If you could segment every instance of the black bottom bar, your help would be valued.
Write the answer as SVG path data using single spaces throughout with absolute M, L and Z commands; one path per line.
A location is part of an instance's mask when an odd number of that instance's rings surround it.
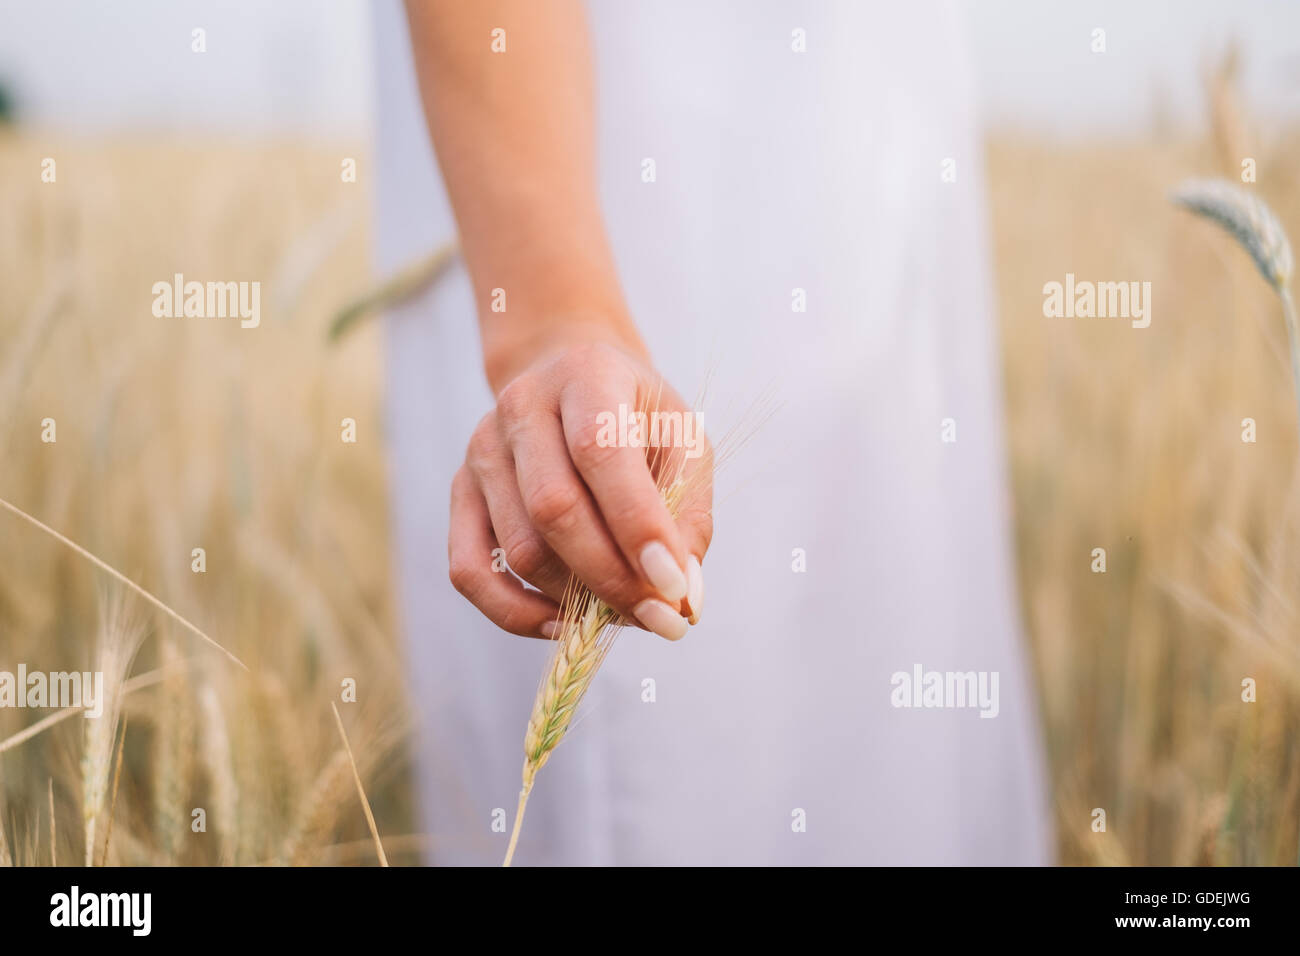
M 546 938 L 568 922 L 577 940 L 612 942 L 610 934 L 590 932 L 611 919 L 619 935 L 661 934 L 678 922 L 697 939 L 707 929 L 728 938 L 788 929 L 806 939 L 842 928 L 858 940 L 880 929 L 912 927 L 926 941 L 1040 939 L 1044 929 L 1058 939 L 1105 936 L 1151 941 L 1199 937 L 1230 945 L 1245 933 L 1291 931 L 1298 876 L 1293 869 L 928 869 L 791 871 L 725 870 L 530 871 L 399 869 L 95 869 L 0 869 L 0 904 L 6 945 L 34 937 L 90 942 L 96 936 L 132 944 L 152 939 L 169 943 L 274 942 L 339 944 L 350 939 L 375 945 L 409 938 L 414 945 L 442 945 L 480 928 L 495 945 L 517 931 L 521 940 Z

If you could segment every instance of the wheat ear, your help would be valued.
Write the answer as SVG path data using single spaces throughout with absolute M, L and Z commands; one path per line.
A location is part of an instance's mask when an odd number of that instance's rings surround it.
M 104 700 L 98 702 L 102 712 L 98 718 L 86 720 L 81 766 L 83 790 L 84 861 L 86 866 L 94 866 L 97 843 L 96 838 L 105 809 L 126 678 L 145 633 L 128 619 L 121 600 L 115 600 L 107 606 L 96 642 L 96 670 L 104 674 Z
M 25 742 L 47 729 L 73 716 L 83 713 L 86 708 L 81 705 L 63 709 L 29 726 L 0 742 L 0 754 Z M 165 669 L 159 668 L 129 679 L 123 683 L 122 697 L 129 696 L 137 691 L 158 684 L 165 676 Z
M 1286 325 L 1298 416 L 1300 416 L 1300 330 L 1297 326 L 1296 308 L 1290 289 L 1294 266 L 1292 249 L 1281 222 L 1268 206 L 1248 191 L 1224 180 L 1206 179 L 1186 181 L 1171 194 L 1172 200 L 1192 212 L 1216 223 L 1230 233 L 1249 254 L 1257 268 L 1281 299 Z
M 537 774 L 569 730 L 578 707 L 625 621 L 576 579 L 571 579 L 562 602 L 555 648 L 535 698 L 525 735 L 522 783 L 516 815 L 503 866 L 511 866 L 527 804 Z M 669 514 L 676 519 L 716 473 L 776 412 L 775 397 L 770 391 L 760 396 L 716 446 L 703 448 L 703 457 L 688 471 L 688 457 L 664 446 L 654 446 L 646 460 Z M 641 412 L 660 407 L 662 384 L 659 391 Z M 686 607 L 691 624 L 696 623 L 698 609 Z M 705 396 L 703 388 L 694 405 L 702 407 Z
M 583 585 L 572 579 L 561 606 L 559 632 L 555 640 L 556 646 L 534 701 L 525 735 L 522 781 L 515 820 L 503 865 L 507 868 L 512 863 L 529 797 L 537 774 L 569 730 L 578 707 L 624 624 L 621 617 Z M 675 518 L 696 484 L 683 476 L 685 460 L 681 459 L 670 473 L 659 475 L 660 493 L 671 515 Z M 695 473 L 695 478 L 712 471 L 707 467 Z M 658 462 L 657 453 L 651 461 L 652 471 Z
M 525 736 L 522 782 L 515 819 L 503 866 L 511 866 L 527 804 L 537 774 L 569 730 L 578 707 L 624 624 L 621 616 L 573 578 L 563 599 L 555 648 L 534 701 Z M 669 513 L 676 518 L 684 502 L 703 480 L 711 480 L 715 460 L 713 450 L 689 476 L 686 472 L 687 459 L 655 446 L 647 461 Z M 660 396 L 655 396 L 654 407 L 658 406 Z
M 337 808 L 346 798 L 348 788 L 350 759 L 345 751 L 341 748 L 334 752 L 326 766 L 319 772 L 304 799 L 283 846 L 280 860 L 288 865 L 304 865 L 311 857 L 316 839 L 328 832 L 335 822 Z
M 338 341 L 368 315 L 398 306 L 420 294 L 444 273 L 457 257 L 459 250 L 458 243 L 453 240 L 443 245 L 430 254 L 407 264 L 397 272 L 340 309 L 329 324 L 328 339 L 331 343 Z
M 209 816 L 216 838 L 219 865 L 228 866 L 238 864 L 238 842 L 237 825 L 239 801 L 239 787 L 234 768 L 228 722 L 219 696 L 213 685 L 204 683 L 198 690 L 198 710 L 200 718 L 199 750 L 208 774 L 210 785 L 211 812 Z
M 578 706 L 619 630 L 618 615 L 584 588 L 571 583 L 569 593 L 562 605 L 561 622 L 556 648 L 535 699 L 525 735 L 525 759 L 522 771 L 522 784 L 515 820 L 503 865 L 511 865 L 520 832 L 528 798 L 536 776 L 568 729 Z

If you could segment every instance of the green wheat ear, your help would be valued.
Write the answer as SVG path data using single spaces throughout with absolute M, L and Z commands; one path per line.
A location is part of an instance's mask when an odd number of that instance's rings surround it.
M 1268 206 L 1245 189 L 1220 179 L 1187 180 L 1171 194 L 1171 201 L 1215 222 L 1231 233 L 1250 255 L 1261 273 L 1278 292 L 1288 289 L 1293 270 L 1293 258 L 1290 244 L 1280 221 Z
M 1171 193 L 1171 201 L 1225 228 L 1247 251 L 1260 272 L 1278 294 L 1283 306 L 1291 355 L 1293 385 L 1296 391 L 1297 412 L 1300 416 L 1300 346 L 1298 342 L 1296 312 L 1290 289 L 1294 263 L 1291 246 L 1281 222 L 1268 206 L 1245 189 L 1222 179 L 1187 180 Z
M 331 343 L 336 343 L 369 316 L 408 301 L 421 293 L 444 273 L 457 257 L 459 251 L 457 242 L 452 240 L 430 254 L 410 262 L 397 272 L 339 309 L 332 318 L 326 338 Z

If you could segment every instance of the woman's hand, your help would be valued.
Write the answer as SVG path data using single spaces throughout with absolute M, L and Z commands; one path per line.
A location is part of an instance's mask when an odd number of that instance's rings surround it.
M 700 613 L 703 596 L 701 561 L 711 541 L 712 453 L 698 418 L 633 349 L 603 343 L 567 345 L 533 361 L 499 392 L 497 407 L 479 422 L 452 485 L 449 555 L 450 580 L 484 615 L 509 633 L 551 638 L 571 574 L 624 618 L 673 641 L 681 638 Z M 655 484 L 659 475 L 676 476 L 680 467 L 688 490 L 674 519 Z M 617 422 L 640 409 L 678 427 L 635 436 Z M 499 547 L 513 573 L 538 589 L 528 590 L 512 575 L 494 569 L 494 550 Z
M 451 581 L 490 619 L 512 633 L 550 636 L 571 573 L 625 618 L 671 639 L 679 639 L 699 611 L 703 588 L 699 564 L 710 542 L 712 457 L 694 416 L 651 368 L 622 297 L 614 256 L 605 232 L 596 182 L 595 98 L 584 4 L 578 0 L 475 0 L 407 0 L 410 35 L 431 135 L 457 222 L 460 245 L 474 287 L 486 375 L 499 405 L 477 428 L 453 484 L 449 552 Z M 697 448 L 650 449 L 601 440 L 601 420 L 640 410 L 685 413 Z M 684 460 L 691 489 L 674 521 L 656 488 L 656 476 L 673 475 Z M 526 590 L 511 574 L 494 572 L 493 550 L 500 546 L 512 571 L 540 590 Z M 508 23 L 510 52 L 500 56 L 488 39 Z

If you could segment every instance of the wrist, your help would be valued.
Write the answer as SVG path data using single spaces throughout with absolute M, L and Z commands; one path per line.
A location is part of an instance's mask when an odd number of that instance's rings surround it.
M 580 345 L 598 343 L 614 346 L 642 359 L 648 359 L 648 352 L 630 316 L 623 309 L 586 311 L 570 310 L 553 316 L 532 318 L 493 325 L 483 323 L 483 358 L 485 375 L 495 395 L 518 375 L 547 355 Z

